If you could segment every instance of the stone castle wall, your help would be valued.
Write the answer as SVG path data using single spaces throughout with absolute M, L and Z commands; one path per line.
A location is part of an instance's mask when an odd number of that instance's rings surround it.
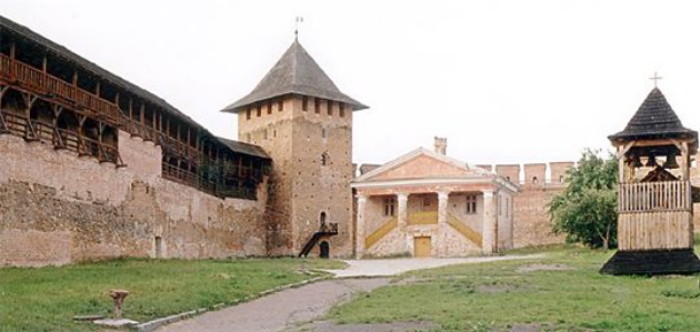
M 553 196 L 563 191 L 566 185 L 565 180 L 566 172 L 574 166 L 574 162 L 554 162 L 550 163 L 521 164 L 496 165 L 477 165 L 486 170 L 494 170 L 498 174 L 508 179 L 512 182 L 520 185 L 520 192 L 513 196 L 513 217 L 512 224 L 513 248 L 559 243 L 563 243 L 565 238 L 563 235 L 556 235 L 552 233 L 552 226 L 548 209 L 548 204 Z
M 78 157 L 75 153 L 63 150 L 55 150 L 52 146 L 36 142 L 29 143 L 18 137 L 0 134 L 0 191 L 0 265 L 36 266 L 124 256 L 195 258 L 266 255 L 264 223 L 262 223 L 266 193 L 266 184 L 260 186 L 257 201 L 234 199 L 220 199 L 184 185 L 161 178 L 161 148 L 121 131 L 119 135 L 120 154 L 127 167 L 117 168 L 111 163 L 99 163 L 92 157 Z

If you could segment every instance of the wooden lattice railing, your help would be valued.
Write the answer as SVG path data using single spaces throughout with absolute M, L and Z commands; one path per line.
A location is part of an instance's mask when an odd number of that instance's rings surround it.
M 621 213 L 636 212 L 663 211 L 690 211 L 692 208 L 691 187 L 689 181 L 665 181 L 661 182 L 648 182 L 619 184 L 618 191 L 619 210 Z
M 398 217 L 393 217 L 386 222 L 371 234 L 365 238 L 365 249 L 369 248 L 390 232 L 392 230 L 397 227 L 398 223 Z

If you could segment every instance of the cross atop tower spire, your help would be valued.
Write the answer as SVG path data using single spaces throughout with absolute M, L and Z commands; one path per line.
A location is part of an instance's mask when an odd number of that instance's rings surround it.
M 658 83 L 658 79 L 659 80 L 663 79 L 663 77 L 658 76 L 657 72 L 654 72 L 654 76 L 649 78 L 649 79 L 654 81 L 654 87 L 657 88 Z
M 295 39 L 298 39 L 298 35 L 299 29 L 300 24 L 303 23 L 303 17 L 301 16 L 297 16 L 295 20 L 295 29 L 294 33 L 295 35 Z

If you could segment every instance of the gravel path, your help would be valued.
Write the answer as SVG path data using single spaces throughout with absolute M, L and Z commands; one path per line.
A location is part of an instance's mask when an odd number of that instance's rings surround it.
M 337 278 L 356 277 L 367 277 L 390 276 L 414 270 L 426 269 L 458 264 L 466 264 L 510 260 L 543 258 L 544 254 L 534 254 L 530 255 L 514 255 L 458 258 L 415 258 L 393 259 L 352 260 L 344 261 L 350 266 L 343 270 L 326 270 L 335 274 Z
M 262 332 L 295 331 L 300 328 L 308 332 L 308 322 L 324 316 L 333 305 L 349 299 L 357 292 L 368 291 L 389 284 L 389 279 L 385 277 L 413 270 L 425 269 L 457 264 L 488 262 L 506 260 L 540 258 L 544 255 L 529 255 L 517 256 L 508 256 L 478 257 L 447 259 L 428 258 L 410 259 L 347 260 L 348 268 L 344 270 L 330 270 L 337 278 L 370 277 L 361 279 L 336 279 L 317 282 L 297 288 L 288 289 L 251 301 L 216 311 L 208 312 L 196 317 L 160 328 L 157 332 L 171 332 L 200 331 L 217 332 L 221 331 Z M 378 326 L 346 326 L 343 331 L 386 331 Z M 312 330 L 325 331 L 335 330 L 332 324 L 323 322 L 314 323 Z M 398 325 L 388 324 L 388 330 L 404 330 Z M 406 328 L 413 330 L 419 327 L 408 324 Z
M 249 331 L 270 332 L 283 330 L 322 316 L 335 304 L 348 299 L 355 293 L 361 291 L 370 291 L 378 287 L 388 284 L 389 280 L 385 278 L 373 278 L 371 279 L 340 279 L 323 281 L 279 292 L 245 303 L 217 311 L 208 312 L 194 318 L 169 325 L 156 330 L 160 332 L 219 331 Z

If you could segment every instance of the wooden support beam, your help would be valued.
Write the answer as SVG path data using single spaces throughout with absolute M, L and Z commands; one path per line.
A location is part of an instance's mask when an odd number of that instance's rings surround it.
M 10 46 L 10 58 L 13 60 L 15 60 L 16 56 L 16 45 L 14 41 L 13 41 Z
M 42 60 L 42 71 L 45 73 L 47 73 L 47 56 L 45 53 Z

